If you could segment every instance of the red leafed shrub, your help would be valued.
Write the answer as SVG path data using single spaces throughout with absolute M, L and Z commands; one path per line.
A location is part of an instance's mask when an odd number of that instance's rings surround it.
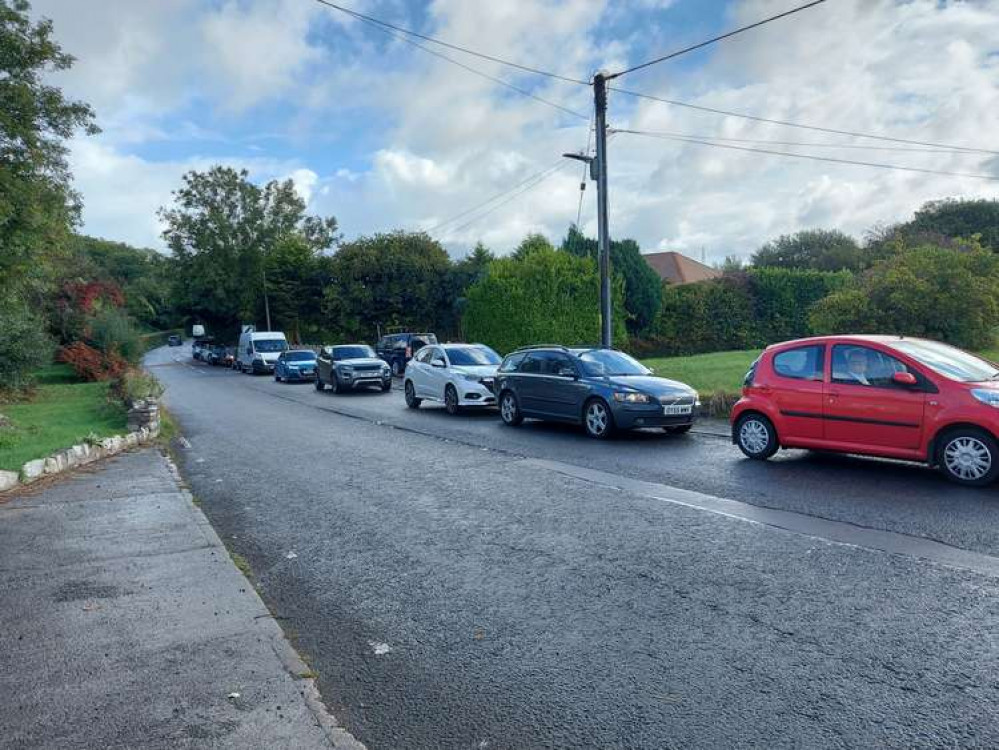
M 105 381 L 120 377 L 128 369 L 128 362 L 114 352 L 106 356 L 98 350 L 82 342 L 75 342 L 62 348 L 59 353 L 59 360 L 68 364 L 74 369 L 81 378 L 90 381 Z
M 116 283 L 103 281 L 90 281 L 86 282 L 69 282 L 64 287 L 64 295 L 69 305 L 85 313 L 92 313 L 95 309 L 96 303 L 100 300 L 114 307 L 121 307 L 125 301 L 123 293 Z

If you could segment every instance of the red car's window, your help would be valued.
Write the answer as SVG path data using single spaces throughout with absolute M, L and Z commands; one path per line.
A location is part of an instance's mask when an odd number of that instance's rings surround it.
M 825 345 L 810 345 L 781 351 L 773 356 L 773 368 L 776 375 L 784 378 L 822 381 L 824 373 Z
M 897 387 L 892 378 L 896 372 L 911 372 L 903 362 L 881 351 L 851 344 L 852 345 L 834 345 L 832 353 L 832 381 L 838 383 L 884 388 L 893 388 Z

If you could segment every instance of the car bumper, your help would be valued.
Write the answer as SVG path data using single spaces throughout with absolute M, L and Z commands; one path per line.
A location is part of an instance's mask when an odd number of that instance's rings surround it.
M 287 380 L 314 380 L 316 376 L 315 370 L 309 371 L 288 370 L 285 376 Z
M 617 405 L 612 408 L 615 424 L 618 428 L 627 430 L 641 428 L 681 426 L 693 424 L 696 418 L 696 406 L 690 414 L 672 415 L 664 414 L 662 405 L 655 404 L 646 406 L 626 405 Z
M 459 392 L 459 405 L 463 407 L 471 407 L 478 406 L 487 407 L 496 405 L 496 398 L 490 387 L 486 384 L 473 382 L 472 381 L 457 384 L 457 388 Z
M 263 363 L 254 360 L 251 364 L 252 373 L 261 374 L 273 373 L 275 369 L 275 364 Z
M 345 373 L 338 373 L 338 378 L 341 385 L 348 388 L 367 387 L 377 386 L 382 387 L 390 386 L 392 382 L 392 377 L 390 373 L 387 375 L 376 374 L 372 375 L 364 374 L 354 374 L 349 376 Z

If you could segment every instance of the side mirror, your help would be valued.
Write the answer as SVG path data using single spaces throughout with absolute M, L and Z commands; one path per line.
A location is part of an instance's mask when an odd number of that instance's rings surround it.
M 438 368 L 445 368 L 446 366 L 445 362 L 441 360 L 433 360 L 431 364 L 432 364 L 433 367 Z
M 917 378 L 911 372 L 895 372 L 892 377 L 892 381 L 897 385 L 907 387 L 911 387 L 918 384 Z

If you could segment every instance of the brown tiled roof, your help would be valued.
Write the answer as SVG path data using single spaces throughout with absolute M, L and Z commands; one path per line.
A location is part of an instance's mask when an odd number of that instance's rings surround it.
M 683 284 L 707 280 L 720 277 L 722 273 L 718 270 L 710 267 L 693 259 L 674 251 L 651 253 L 643 256 L 660 278 L 673 284 Z

